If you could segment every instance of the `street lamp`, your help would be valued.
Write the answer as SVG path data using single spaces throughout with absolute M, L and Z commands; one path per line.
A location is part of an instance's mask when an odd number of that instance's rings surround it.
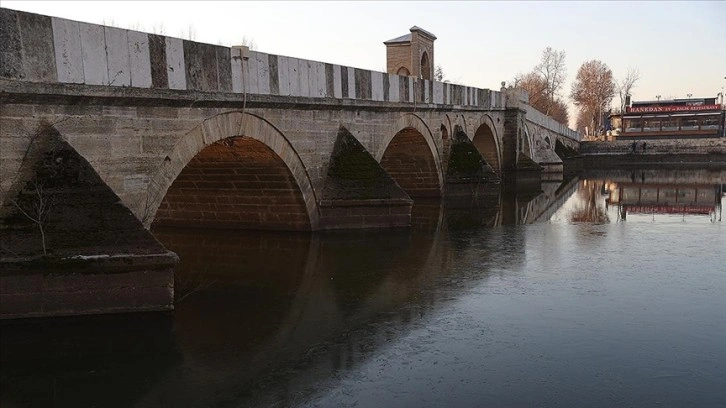
M 656 95 L 656 99 L 659 101 L 661 97 L 661 95 Z
M 691 92 L 690 94 L 689 92 L 687 95 L 688 98 L 691 98 L 692 96 Z

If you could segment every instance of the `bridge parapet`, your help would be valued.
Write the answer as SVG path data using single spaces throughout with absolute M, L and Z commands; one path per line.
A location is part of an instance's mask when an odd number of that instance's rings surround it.
M 184 90 L 321 98 L 346 99 L 480 108 L 490 110 L 505 109 L 506 96 L 500 92 L 326 63 L 252 51 L 243 57 L 242 49 L 200 43 L 182 39 L 22 12 L 2 8 L 0 15 L 5 34 L 0 46 L 4 57 L 0 63 L 0 77 L 31 82 L 81 84 L 105 86 Z

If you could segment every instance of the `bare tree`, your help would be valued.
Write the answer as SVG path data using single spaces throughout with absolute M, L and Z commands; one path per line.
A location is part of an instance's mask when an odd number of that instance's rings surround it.
M 47 256 L 47 251 L 45 229 L 47 219 L 54 202 L 54 197 L 44 189 L 42 184 L 36 179 L 28 184 L 33 189 L 28 193 L 21 192 L 20 196 L 17 200 L 11 198 L 10 201 L 19 212 L 29 220 L 36 224 L 41 235 L 41 239 L 43 254 Z
M 243 36 L 240 45 L 248 47 L 251 51 L 257 50 L 257 45 L 253 38 L 251 37 Z
M 537 73 L 545 84 L 546 108 L 544 113 L 549 115 L 552 108 L 555 104 L 556 97 L 563 85 L 566 77 L 565 56 L 565 50 L 559 51 L 548 46 L 543 52 L 540 63 L 534 68 L 534 72 Z
M 592 60 L 586 62 L 581 65 L 578 71 L 575 82 L 572 84 L 572 88 L 570 96 L 575 104 L 580 110 L 580 115 L 578 121 L 588 122 L 594 130 L 593 134 L 597 134 L 602 127 L 602 115 L 606 107 L 610 104 L 615 92 L 615 85 L 613 79 L 612 72 L 606 64 L 598 60 Z M 589 116 L 589 120 L 585 121 L 581 116 Z
M 180 31 L 179 37 L 184 38 L 188 40 L 193 41 L 196 39 L 196 32 L 194 26 L 191 24 L 189 24 L 185 32 L 185 30 Z
M 158 25 L 159 26 L 156 25 L 152 26 L 152 33 L 155 34 L 160 35 L 164 35 L 166 34 L 166 30 L 164 25 L 163 22 Z
M 434 80 L 440 82 L 444 82 L 445 78 L 445 75 L 443 69 L 441 65 L 437 64 L 435 68 L 434 75 Z
M 552 47 L 548 47 L 543 51 L 541 60 L 532 71 L 525 74 L 518 74 L 514 79 L 514 87 L 524 90 L 529 94 L 529 104 L 536 109 L 562 123 L 568 123 L 568 117 L 566 104 L 560 99 L 559 94 L 566 78 L 565 55 L 565 51 L 554 50 Z
M 626 97 L 630 95 L 632 88 L 634 88 L 635 84 L 640 78 L 639 70 L 636 68 L 629 68 L 627 72 L 625 77 L 621 79 L 616 82 L 616 89 L 619 95 L 620 101 L 620 113 L 624 112 L 625 108 Z

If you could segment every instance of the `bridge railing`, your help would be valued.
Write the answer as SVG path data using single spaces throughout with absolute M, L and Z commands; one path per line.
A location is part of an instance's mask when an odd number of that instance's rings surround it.
M 1 46 L 4 57 L 0 62 L 0 77 L 21 81 L 109 86 L 240 93 L 297 97 L 347 99 L 429 105 L 447 105 L 488 109 L 505 109 L 506 95 L 496 91 L 396 75 L 356 68 L 259 52 L 249 52 L 249 58 L 243 58 L 241 49 L 200 43 L 177 38 L 87 23 L 0 8 L 0 20 L 4 24 L 5 40 Z

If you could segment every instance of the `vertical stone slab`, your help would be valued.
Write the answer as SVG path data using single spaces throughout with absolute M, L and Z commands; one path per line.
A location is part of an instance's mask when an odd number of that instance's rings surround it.
M 300 75 L 299 60 L 295 58 L 288 58 L 288 74 L 290 94 L 292 96 L 301 96 L 300 83 Z
M 443 104 L 444 102 L 443 94 L 444 84 L 440 82 L 434 82 L 433 85 L 433 103 L 436 104 Z
M 232 47 L 230 53 L 231 51 L 231 72 L 232 88 L 232 92 L 237 93 L 243 93 L 242 74 L 242 62 L 241 49 Z
M 306 64 L 307 62 L 309 79 L 308 85 L 309 84 L 310 97 L 317 97 L 318 82 L 318 78 L 316 70 L 316 66 L 313 61 L 305 60 Z
M 325 65 L 326 97 L 330 98 L 334 97 L 335 93 L 334 67 L 332 64 L 326 63 Z
M 341 99 L 343 95 L 342 88 L 342 84 L 341 67 L 338 65 L 333 65 L 333 91 L 332 95 L 334 98 Z
M 127 30 L 110 27 L 103 27 L 105 39 L 108 69 L 108 83 L 112 86 L 130 86 L 131 82 L 130 61 Z
M 409 79 L 408 77 L 398 76 L 397 74 L 397 76 L 399 80 L 399 101 L 402 102 L 407 102 L 409 101 L 408 96 L 409 98 Z
M 57 74 L 58 81 L 62 83 L 84 83 L 82 49 L 81 45 L 79 23 L 58 18 L 51 18 L 52 23 Z
M 389 79 L 389 101 L 394 102 L 400 102 L 400 76 L 393 74 L 388 75 Z
M 279 70 L 278 57 L 277 55 L 269 54 L 268 56 L 269 76 L 270 90 L 270 94 L 275 95 L 279 95 Z
M 270 94 L 270 76 L 269 61 L 268 54 L 264 53 L 257 52 L 254 56 L 256 60 L 257 66 L 258 88 L 258 93 L 267 95 Z
M 152 78 L 150 61 L 149 36 L 145 33 L 134 31 L 128 31 L 127 35 L 128 39 L 129 63 L 131 79 L 130 79 L 132 87 L 149 88 L 152 86 Z
M 340 67 L 341 71 L 341 88 L 342 98 L 348 98 L 349 96 L 349 92 L 348 87 L 349 89 L 348 80 L 348 68 L 343 66 Z
M 22 79 L 26 76 L 23 67 L 22 44 L 17 12 L 7 9 L 0 9 L 0 77 L 12 79 Z
M 424 97 L 423 100 L 424 103 L 431 103 L 431 99 L 429 94 L 431 86 L 431 81 L 425 80 L 423 82 Z
M 383 82 L 382 87 L 383 85 L 383 100 L 386 101 L 390 101 L 390 93 L 389 95 L 390 89 L 390 75 L 386 73 L 382 73 Z
M 183 40 L 177 38 L 165 37 L 165 45 L 166 63 L 168 82 L 168 89 L 174 89 L 183 90 L 187 89 L 185 62 L 184 47 Z
M 168 70 L 166 52 L 166 41 L 164 37 L 159 35 L 149 34 L 149 53 L 152 87 L 160 89 L 165 89 L 169 87 Z
M 250 51 L 248 60 L 244 61 L 243 66 L 243 74 L 245 77 L 245 85 L 247 88 L 247 93 L 255 94 L 259 94 L 258 79 L 258 71 L 257 58 L 256 56 L 257 52 Z
M 183 40 L 184 65 L 187 90 L 203 90 L 202 84 L 203 80 L 202 79 L 203 75 L 202 70 L 202 57 L 200 47 L 201 44 L 191 41 Z
M 218 91 L 219 87 L 218 80 L 217 53 L 217 46 L 200 43 L 193 43 L 196 44 L 195 51 L 199 54 L 200 68 L 200 85 L 199 89 L 206 91 Z M 189 77 L 187 77 L 187 81 L 189 82 Z M 185 57 L 187 55 L 185 51 Z
M 92 85 L 109 85 L 104 27 L 95 24 L 79 23 L 83 64 L 84 83 Z
M 356 91 L 356 96 L 358 99 L 371 100 L 372 98 L 372 71 L 359 69 L 355 69 Z
M 356 99 L 357 95 L 356 92 L 355 69 L 350 67 L 347 69 L 348 83 L 348 97 L 352 99 Z
M 326 71 L 325 64 L 321 62 L 312 62 L 315 66 L 315 72 L 317 76 L 317 97 L 324 98 L 327 92 L 326 77 Z
M 408 98 L 409 102 L 414 102 L 415 100 L 413 94 L 414 96 L 414 86 L 416 82 L 415 78 L 413 77 L 408 77 Z
M 496 104 L 496 96 L 495 92 L 490 92 L 490 108 L 494 108 L 497 107 Z
M 290 96 L 290 91 L 289 62 L 290 58 L 283 56 L 277 56 L 278 84 L 279 88 L 277 93 L 282 96 Z
M 217 78 L 218 90 L 221 92 L 232 92 L 231 53 L 231 48 L 220 46 L 216 46 L 217 74 Z
M 444 91 L 444 104 L 450 104 L 450 97 L 451 93 L 450 88 L 450 84 L 446 83 L 445 85 L 444 83 L 443 93 Z
M 371 99 L 375 101 L 384 101 L 383 80 L 383 73 L 379 72 L 369 71 L 371 74 Z
M 25 80 L 39 82 L 57 82 L 57 75 L 53 38 L 53 34 L 51 18 L 47 16 L 21 12 L 17 12 L 18 24 L 22 46 L 23 71 Z
M 298 75 L 299 88 L 300 96 L 306 97 L 310 97 L 310 81 L 309 68 L 308 61 L 299 59 L 297 64 L 299 64 L 298 69 L 299 77 Z

